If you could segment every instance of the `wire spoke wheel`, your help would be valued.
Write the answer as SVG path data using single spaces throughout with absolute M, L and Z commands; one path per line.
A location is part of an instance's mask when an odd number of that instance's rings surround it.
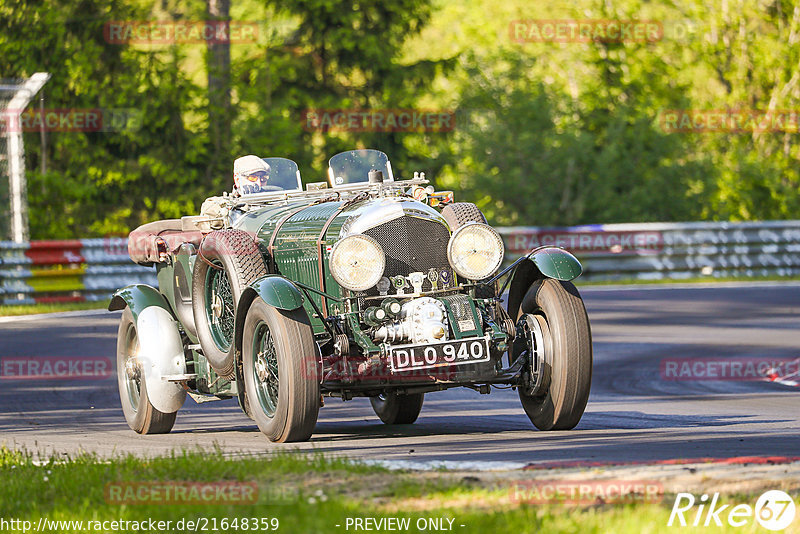
M 260 322 L 256 327 L 252 351 L 254 362 L 253 361 L 254 382 L 256 386 L 256 395 L 265 414 L 269 417 L 273 417 L 278 406 L 279 390 L 279 373 L 276 349 L 271 332 L 266 323 Z
M 242 357 L 242 372 L 246 397 L 252 417 L 263 433 L 273 442 L 288 442 L 305 441 L 309 439 L 316 423 L 320 404 L 320 383 L 319 354 L 308 315 L 302 307 L 294 310 L 283 310 L 270 306 L 260 297 L 256 297 L 250 306 L 243 326 Z
M 233 340 L 235 320 L 235 309 L 234 298 L 231 284 L 228 274 L 216 260 L 214 263 L 217 268 L 212 268 L 207 271 L 206 290 L 206 316 L 214 342 L 221 351 L 229 351 Z
M 220 376 L 231 379 L 236 375 L 236 349 L 234 341 L 237 309 L 241 296 L 249 285 L 268 273 L 263 256 L 250 233 L 240 230 L 229 228 L 212 232 L 205 236 L 198 251 L 198 258 L 194 265 L 192 275 L 192 308 L 197 337 L 210 366 Z M 244 400 L 242 391 L 240 403 Z

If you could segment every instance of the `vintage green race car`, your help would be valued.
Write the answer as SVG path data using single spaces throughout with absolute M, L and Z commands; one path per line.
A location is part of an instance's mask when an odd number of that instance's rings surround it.
M 313 432 L 324 397 L 368 396 L 377 415 L 386 424 L 411 424 L 417 419 L 425 393 L 463 386 L 488 394 L 492 386 L 515 387 L 529 418 L 539 430 L 570 429 L 580 421 L 589 395 L 592 367 L 591 333 L 583 302 L 571 281 L 581 273 L 581 265 L 568 251 L 553 247 L 539 247 L 501 270 L 504 258 L 503 241 L 474 204 L 453 202 L 452 192 L 435 193 L 421 172 L 406 180 L 395 180 L 388 156 L 376 150 L 355 150 L 330 158 L 328 182 L 310 184 L 304 192 L 296 163 L 282 158 L 265 158 L 272 171 L 267 191 L 248 195 L 212 197 L 204 203 L 200 215 L 146 224 L 129 235 L 129 254 L 136 263 L 156 266 L 159 288 L 135 284 L 115 292 L 108 310 L 123 310 L 117 345 L 118 382 L 123 411 L 130 427 L 141 434 L 170 432 L 187 393 L 197 402 L 234 398 L 272 442 L 308 440 Z

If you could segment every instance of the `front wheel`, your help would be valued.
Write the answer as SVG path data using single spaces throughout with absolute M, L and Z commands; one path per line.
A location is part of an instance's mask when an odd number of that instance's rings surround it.
M 246 316 L 243 335 L 242 368 L 247 402 L 252 416 L 261 431 L 273 442 L 288 442 L 305 441 L 310 438 L 317 420 L 320 402 L 319 374 L 316 343 L 307 315 L 302 308 L 291 311 L 280 310 L 268 305 L 260 298 L 256 298 L 251 305 Z
M 142 368 L 138 334 L 135 321 L 129 308 L 124 308 L 118 332 L 117 345 L 117 365 L 118 385 L 121 404 L 126 421 L 130 428 L 140 434 L 156 434 L 169 433 L 175 422 L 177 412 L 169 413 L 164 413 L 158 410 L 150 403 Z
M 575 427 L 583 415 L 590 391 L 592 370 L 592 350 L 591 333 L 586 311 L 579 293 L 573 284 L 552 279 L 543 279 L 535 282 L 524 297 L 518 317 L 517 330 L 528 339 L 519 339 L 531 356 L 529 360 L 535 368 L 528 368 L 528 384 L 519 388 L 519 394 L 524 410 L 534 425 L 541 430 L 567 430 Z
M 383 394 L 370 398 L 373 409 L 383 423 L 390 425 L 399 424 L 411 424 L 415 422 L 418 417 L 422 407 L 424 398 L 424 393 L 402 395 L 391 393 L 387 394 Z

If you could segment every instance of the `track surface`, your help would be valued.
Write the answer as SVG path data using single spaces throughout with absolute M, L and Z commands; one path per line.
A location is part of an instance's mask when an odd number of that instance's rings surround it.
M 488 397 L 465 389 L 428 394 L 419 420 L 414 425 L 390 428 L 379 423 L 366 398 L 345 402 L 326 398 L 313 439 L 307 444 L 275 445 L 268 442 L 232 400 L 198 405 L 188 398 L 171 435 L 138 436 L 127 428 L 120 408 L 115 377 L 99 380 L 0 380 L 0 442 L 42 453 L 74 453 L 81 450 L 108 453 L 164 454 L 176 448 L 217 445 L 227 452 L 259 453 L 296 447 L 366 459 L 417 464 L 448 462 L 489 462 L 492 466 L 561 461 L 609 462 L 654 461 L 684 458 L 783 455 L 800 455 L 800 389 L 775 383 L 715 381 L 679 382 L 662 380 L 658 367 L 662 357 L 711 357 L 796 358 L 800 356 L 800 284 L 746 284 L 714 287 L 587 288 L 582 291 L 593 328 L 595 363 L 592 392 L 586 414 L 575 431 L 542 433 L 532 428 L 514 392 L 494 390 Z M 0 323 L 0 357 L 114 357 L 118 313 L 8 320 Z

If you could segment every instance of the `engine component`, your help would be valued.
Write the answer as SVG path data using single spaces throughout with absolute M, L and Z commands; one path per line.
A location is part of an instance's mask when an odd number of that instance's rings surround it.
M 378 326 L 383 323 L 387 319 L 387 315 L 386 311 L 382 308 L 373 306 L 368 308 L 364 313 L 364 321 L 371 326 Z
M 451 295 L 441 299 L 451 314 L 452 326 L 458 337 L 465 336 L 479 335 L 482 324 L 482 317 L 477 311 L 469 298 L 464 295 Z
M 349 340 L 347 336 L 342 334 L 338 334 L 335 339 L 334 346 L 334 350 L 337 357 L 345 356 L 349 355 L 350 351 Z
M 375 331 L 373 339 L 378 342 L 390 342 L 395 343 L 400 342 L 429 343 L 448 340 L 447 312 L 441 301 L 430 297 L 420 297 L 409 301 L 402 305 L 400 313 L 400 320 L 385 324 Z
M 392 318 L 395 318 L 399 316 L 402 309 L 400 302 L 396 299 L 390 297 L 385 299 L 381 302 L 381 306 L 388 316 Z
M 513 340 L 516 336 L 516 326 L 513 320 L 509 318 L 503 320 L 504 329 L 509 336 L 509 340 Z

